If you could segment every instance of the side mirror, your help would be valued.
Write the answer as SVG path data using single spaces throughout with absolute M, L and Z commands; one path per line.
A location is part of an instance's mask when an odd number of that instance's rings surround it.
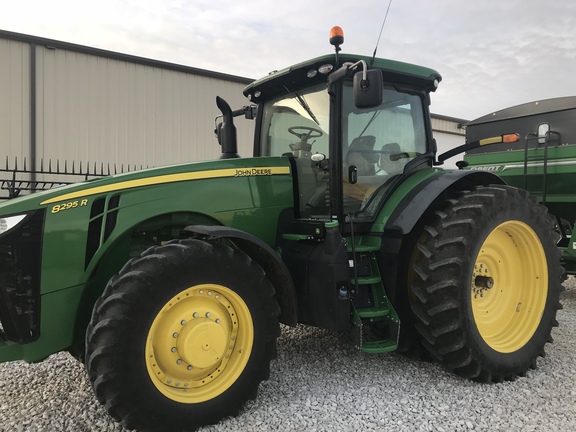
M 360 71 L 354 74 L 353 83 L 353 89 L 355 105 L 358 108 L 373 108 L 379 106 L 383 101 L 383 77 L 380 69 L 367 69 L 369 70 Z

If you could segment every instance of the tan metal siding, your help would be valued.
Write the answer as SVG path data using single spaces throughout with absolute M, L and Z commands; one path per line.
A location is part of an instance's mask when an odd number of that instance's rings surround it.
M 215 116 L 219 113 L 214 101 L 217 94 L 225 98 L 234 109 L 248 103 L 241 92 L 244 85 L 224 80 L 195 75 L 59 49 L 51 49 L 39 46 L 37 50 L 38 84 L 38 135 L 37 139 L 38 157 L 82 161 L 155 166 L 184 162 L 218 158 L 220 150 L 213 133 Z M 237 124 L 241 155 L 251 155 L 254 123 L 238 119 Z
M 465 136 L 461 136 L 454 134 L 436 131 L 433 134 L 436 140 L 438 149 L 438 155 L 465 143 Z M 463 153 L 446 160 L 443 166 L 445 168 L 456 168 L 456 162 L 463 159 Z
M 436 117 L 432 114 L 431 122 L 433 131 L 436 131 L 451 134 L 461 135 L 465 135 L 465 129 L 461 127 L 461 125 L 459 122 L 445 119 Z
M 25 157 L 29 157 L 30 129 L 30 44 L 20 42 L 0 39 L 0 150 L 0 156 L 9 158 L 12 164 L 16 156 L 19 160 Z M 6 161 L 0 159 L 0 167 L 5 168 Z

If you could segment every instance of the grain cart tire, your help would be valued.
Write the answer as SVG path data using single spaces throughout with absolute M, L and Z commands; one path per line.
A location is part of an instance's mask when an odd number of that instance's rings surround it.
M 563 271 L 546 209 L 525 191 L 506 186 L 494 185 L 463 192 L 447 200 L 443 209 L 435 213 L 433 221 L 424 228 L 424 233 L 417 244 L 418 252 L 412 268 L 417 275 L 411 286 L 413 310 L 417 319 L 417 329 L 423 337 L 423 343 L 435 359 L 460 376 L 483 382 L 499 382 L 523 376 L 529 368 L 535 368 L 537 356 L 544 356 L 545 342 L 552 342 L 551 329 L 559 324 L 556 320 Z
M 279 308 L 274 298 L 274 290 L 261 268 L 241 251 L 221 243 L 210 243 L 197 240 L 177 240 L 147 250 L 138 258 L 133 259 L 111 280 L 95 305 L 86 338 L 86 364 L 92 386 L 97 398 L 111 416 L 127 428 L 145 431 L 189 431 L 236 414 L 246 401 L 255 398 L 261 381 L 269 379 L 270 361 L 276 356 L 276 340 L 280 332 L 278 318 Z

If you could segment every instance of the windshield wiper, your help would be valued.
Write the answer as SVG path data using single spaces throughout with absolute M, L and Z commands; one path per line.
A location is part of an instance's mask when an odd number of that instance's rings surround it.
M 365 127 L 362 131 L 359 136 L 361 137 L 366 131 L 371 124 L 382 111 L 383 110 L 379 110 L 377 111 L 376 111 L 368 122 Z
M 287 92 L 291 93 L 295 95 L 297 100 L 302 107 L 304 108 L 311 118 L 316 124 L 320 126 L 320 123 L 312 111 L 310 107 L 306 101 L 303 96 L 299 95 L 298 93 L 294 91 L 290 91 L 285 85 L 284 87 L 287 91 Z

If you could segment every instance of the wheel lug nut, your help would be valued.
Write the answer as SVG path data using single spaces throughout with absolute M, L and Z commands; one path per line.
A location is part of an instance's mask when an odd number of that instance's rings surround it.
M 210 312 L 206 312 L 206 317 L 210 317 L 211 316 Z
M 184 320 L 183 321 L 182 319 L 181 324 L 183 327 L 186 323 L 186 321 Z
M 182 362 L 181 358 L 180 360 L 179 358 L 176 362 L 177 364 L 181 364 Z
M 194 312 L 193 315 L 194 318 L 197 318 L 198 317 L 198 313 L 196 312 Z
M 193 368 L 190 364 L 188 367 L 187 365 L 187 370 L 189 370 L 189 371 L 193 369 Z M 187 385 L 186 383 L 185 385 Z
M 178 337 L 178 333 L 176 332 L 174 333 L 173 334 L 173 338 L 177 338 Z
M 218 317 L 218 320 L 217 318 L 215 322 L 218 324 L 220 324 L 221 321 Z
M 204 294 L 204 290 L 200 290 L 199 292 L 200 294 Z
M 211 296 L 212 294 L 211 290 L 210 292 L 209 290 L 208 295 Z
M 176 352 L 177 350 L 177 348 L 176 347 L 172 347 L 171 350 L 171 352 Z

